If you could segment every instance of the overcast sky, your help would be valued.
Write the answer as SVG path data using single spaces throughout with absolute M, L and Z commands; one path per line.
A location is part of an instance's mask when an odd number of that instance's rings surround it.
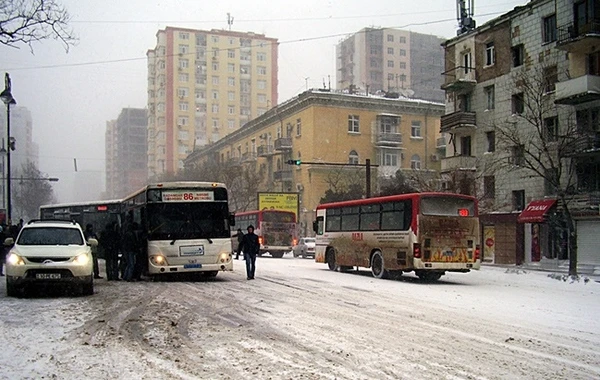
M 227 29 L 227 12 L 234 16 L 233 31 L 262 33 L 279 41 L 279 101 L 283 102 L 309 87 L 321 87 L 329 75 L 335 86 L 335 44 L 346 35 L 368 26 L 400 28 L 449 38 L 456 35 L 456 3 L 451 0 L 377 0 L 373 1 L 357 0 L 249 1 L 231 0 L 213 1 L 187 0 L 172 1 L 140 0 L 57 0 L 66 6 L 72 18 L 71 25 L 80 41 L 66 53 L 59 41 L 48 40 L 35 44 L 33 55 L 26 45 L 17 49 L 0 46 L 0 73 L 9 72 L 12 80 L 12 92 L 18 103 L 31 111 L 33 119 L 33 139 L 40 145 L 40 169 L 52 177 L 61 179 L 54 185 L 59 201 L 68 203 L 75 175 L 73 159 L 77 158 L 78 172 L 97 173 L 104 184 L 104 136 L 106 121 L 116 118 L 123 107 L 147 107 L 147 80 L 146 51 L 156 46 L 155 34 L 158 30 L 170 26 L 204 29 Z M 478 0 L 475 6 L 475 18 L 478 25 L 527 2 L 523 0 Z M 90 198 L 96 198 L 102 189 L 90 189 Z

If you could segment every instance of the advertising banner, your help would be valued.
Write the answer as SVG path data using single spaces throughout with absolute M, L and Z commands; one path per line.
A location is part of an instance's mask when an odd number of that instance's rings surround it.
M 299 210 L 299 193 L 291 193 L 259 192 L 258 195 L 258 209 L 261 210 L 269 209 L 272 210 L 277 210 L 290 211 L 295 213 L 297 221 L 298 220 Z

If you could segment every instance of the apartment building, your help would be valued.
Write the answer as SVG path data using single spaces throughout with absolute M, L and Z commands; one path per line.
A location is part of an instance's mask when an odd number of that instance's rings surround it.
M 237 130 L 250 120 L 264 113 L 277 102 L 277 58 L 278 47 L 277 40 L 260 34 L 218 30 L 209 31 L 168 27 L 157 32 L 157 43 L 155 48 L 147 52 L 148 64 L 148 172 L 149 178 L 166 173 L 174 173 L 183 168 L 183 159 L 195 149 L 214 142 Z
M 592 232 L 600 229 L 599 199 L 600 183 L 599 117 L 600 107 L 600 54 L 597 50 L 600 1 L 533 0 L 477 28 L 461 34 L 445 43 L 445 64 L 443 88 L 446 92 L 446 113 L 441 119 L 441 131 L 446 133 L 448 145 L 441 169 L 449 190 L 478 195 L 482 211 L 484 259 L 493 262 L 531 265 L 551 268 L 568 267 L 569 251 L 568 228 L 563 220 L 572 220 L 577 232 L 578 260 L 580 270 L 593 271 L 600 263 L 600 255 L 593 245 L 597 239 Z M 571 218 L 564 218 L 565 205 L 570 210 Z
M 366 159 L 370 159 L 373 166 L 373 190 L 375 190 L 377 176 L 385 177 L 395 174 L 398 169 L 426 174 L 436 173 L 440 167 L 439 158 L 445 147 L 439 133 L 440 117 L 444 111 L 444 104 L 407 98 L 388 98 L 362 94 L 351 94 L 326 90 L 309 90 L 277 106 L 250 122 L 243 128 L 216 142 L 192 153 L 186 160 L 186 166 L 217 164 L 224 170 L 246 167 L 256 171 L 262 170 L 266 175 L 259 191 L 290 192 L 299 192 L 302 202 L 300 215 L 301 233 L 309 233 L 314 216 L 314 210 L 329 188 L 331 176 L 351 172 L 364 177 Z M 288 165 L 287 160 L 300 160 L 302 165 Z
M 444 52 L 440 45 L 446 40 L 436 36 L 389 28 L 365 28 L 341 41 L 336 47 L 337 89 L 360 88 L 371 93 L 375 93 L 379 91 L 390 92 L 396 92 L 416 98 L 444 102 L 444 92 L 440 89 L 441 79 L 440 73 L 444 66 Z
M 124 108 L 116 120 L 107 122 L 107 129 L 105 134 L 106 170 L 106 179 L 107 197 L 111 199 L 122 198 L 146 185 L 147 181 L 147 126 L 148 118 L 146 109 L 132 108 Z

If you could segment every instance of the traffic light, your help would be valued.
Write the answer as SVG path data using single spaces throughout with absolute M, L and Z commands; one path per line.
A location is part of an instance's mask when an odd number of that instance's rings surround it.
M 297 166 L 301 165 L 301 160 L 299 159 L 295 160 L 287 160 L 287 164 L 292 165 L 299 165 Z

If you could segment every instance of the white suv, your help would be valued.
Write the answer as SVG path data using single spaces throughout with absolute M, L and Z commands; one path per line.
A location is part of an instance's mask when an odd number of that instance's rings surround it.
M 6 284 L 7 296 L 18 296 L 21 288 L 29 284 L 42 284 L 50 286 L 68 283 L 79 287 L 80 294 L 93 295 L 93 261 L 91 247 L 98 244 L 97 239 L 90 239 L 86 242 L 81 226 L 75 222 L 51 220 L 32 220 L 23 226 L 14 245 L 6 257 Z M 13 245 L 12 237 L 5 240 L 5 245 Z

